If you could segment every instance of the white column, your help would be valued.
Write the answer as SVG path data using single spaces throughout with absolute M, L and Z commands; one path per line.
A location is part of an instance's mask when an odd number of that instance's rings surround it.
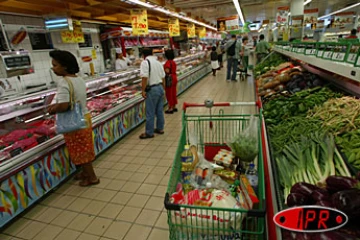
M 304 15 L 304 0 L 291 0 L 290 10 L 291 14 L 291 16 L 295 16 Z

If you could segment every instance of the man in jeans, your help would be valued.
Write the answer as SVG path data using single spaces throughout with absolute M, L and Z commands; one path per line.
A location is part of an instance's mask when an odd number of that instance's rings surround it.
M 145 48 L 143 51 L 143 55 L 145 60 L 141 63 L 140 70 L 140 75 L 142 78 L 142 95 L 145 99 L 146 109 L 146 131 L 138 137 L 141 139 L 153 138 L 155 133 L 160 134 L 164 134 L 164 110 L 163 112 L 164 104 L 165 75 L 165 73 L 162 64 L 158 61 L 156 56 L 153 56 L 152 49 Z M 156 130 L 154 127 L 155 115 L 157 119 L 156 124 Z
M 227 54 L 227 81 L 230 81 L 230 77 L 232 81 L 237 81 L 236 79 L 236 75 L 238 66 L 238 62 L 240 58 L 241 45 L 241 41 L 237 39 L 236 35 L 232 35 L 232 36 L 231 40 L 228 41 L 225 46 L 225 50 Z M 231 73 L 232 71 L 232 75 L 231 77 Z

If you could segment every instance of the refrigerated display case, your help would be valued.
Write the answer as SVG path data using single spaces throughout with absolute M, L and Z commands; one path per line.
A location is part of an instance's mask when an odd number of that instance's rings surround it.
M 41 92 L 0 100 L 0 181 L 1 185 L 0 192 L 0 210 L 1 216 L 0 227 L 3 226 L 65 180 L 76 171 L 76 167 L 71 163 L 62 135 L 57 135 L 54 129 L 55 119 L 44 113 L 44 109 L 56 93 L 56 89 L 52 88 Z M 123 72 L 112 72 L 91 77 L 85 79 L 87 87 L 87 106 L 92 115 L 94 144 L 97 156 L 107 149 L 133 129 L 145 121 L 145 104 L 141 94 L 141 80 L 139 76 L 140 71 L 137 67 Z M 203 52 L 174 59 L 178 64 L 178 94 L 182 93 L 193 84 L 211 72 L 207 53 Z
M 351 44 L 349 48 L 344 50 L 341 62 L 337 58 L 342 56 L 334 49 L 330 54 L 334 57 L 324 58 L 319 53 L 324 50 L 320 47 L 323 43 L 312 44 L 314 43 L 275 43 L 274 51 L 282 55 L 297 66 L 306 71 L 317 76 L 327 83 L 331 83 L 337 91 L 343 92 L 350 96 L 360 97 L 360 89 L 359 85 L 360 79 L 360 68 L 358 68 L 355 61 L 347 61 L 353 59 L 359 59 L 359 50 L 357 43 Z M 268 239 L 287 239 L 283 234 L 282 230 L 274 224 L 273 217 L 276 213 L 285 209 L 283 189 L 280 182 L 279 171 L 275 157 L 272 140 L 269 136 L 268 127 L 264 119 L 262 123 L 263 152 L 264 160 L 266 190 Z M 352 165 L 348 165 L 350 170 Z

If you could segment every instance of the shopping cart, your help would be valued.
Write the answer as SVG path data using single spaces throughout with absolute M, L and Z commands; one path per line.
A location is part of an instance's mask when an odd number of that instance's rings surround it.
M 247 77 L 247 73 L 244 66 L 244 61 L 243 57 L 241 57 L 238 62 L 238 65 L 237 72 L 239 72 L 240 81 L 245 81 L 246 77 Z
M 212 159 L 219 149 L 227 148 L 226 142 L 245 129 L 249 122 L 251 114 L 243 115 L 225 114 L 224 109 L 220 109 L 218 115 L 212 115 L 211 112 L 214 107 L 245 106 L 261 106 L 256 102 L 244 103 L 215 103 L 208 101 L 204 104 L 192 104 L 184 103 L 183 112 L 183 122 L 182 131 L 177 151 L 175 157 L 164 203 L 168 213 L 169 239 L 234 239 L 251 240 L 255 239 L 260 240 L 265 239 L 265 212 L 266 214 L 264 175 L 260 126 L 262 120 L 261 111 L 253 116 L 259 117 L 258 135 L 259 143 L 259 153 L 257 158 L 258 174 L 258 196 L 260 203 L 257 209 L 250 210 L 227 208 L 220 208 L 173 204 L 169 201 L 172 193 L 176 192 L 176 188 L 181 179 L 181 170 L 182 164 L 180 159 L 185 145 L 189 143 L 189 138 L 196 141 L 198 151 L 203 153 L 206 159 Z M 210 115 L 197 114 L 187 114 L 187 108 L 206 107 L 210 110 Z M 232 220 L 231 225 L 227 220 L 219 221 L 218 215 L 226 219 L 224 216 L 231 216 Z M 199 216 L 194 218 L 190 216 Z

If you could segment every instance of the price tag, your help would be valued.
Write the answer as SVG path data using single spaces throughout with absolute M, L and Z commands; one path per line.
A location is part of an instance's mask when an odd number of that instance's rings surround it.
M 324 54 L 323 58 L 326 59 L 331 59 L 333 52 L 331 51 L 325 51 Z
M 357 60 L 356 66 L 360 66 L 360 55 Z
M 132 31 L 133 35 L 137 35 L 148 34 L 148 25 L 147 10 L 141 9 L 133 9 L 132 8 L 131 13 Z
M 303 48 L 298 48 L 297 51 L 299 53 L 304 53 L 305 51 L 305 49 Z
M 334 54 L 333 52 L 332 60 L 339 61 L 344 61 L 345 59 L 345 57 L 346 53 L 340 53 L 342 52 L 338 53 L 340 52 L 335 52 Z
M 322 57 L 324 52 L 325 51 L 319 50 L 317 53 L 317 57 Z
M 187 30 L 188 38 L 195 38 L 196 36 L 195 24 L 192 23 L 187 25 Z
M 173 37 L 180 36 L 180 29 L 179 20 L 177 19 L 169 19 L 168 23 L 169 27 L 169 33 L 170 37 Z
M 349 53 L 347 60 L 347 61 L 351 63 L 355 63 L 356 61 L 357 54 L 353 53 Z

